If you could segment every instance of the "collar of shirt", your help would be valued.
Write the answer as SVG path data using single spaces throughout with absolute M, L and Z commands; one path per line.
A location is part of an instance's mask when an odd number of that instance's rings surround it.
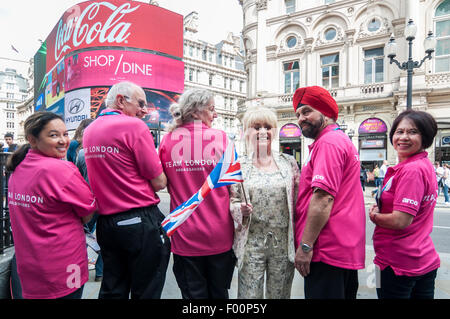
M 331 124 L 327 126 L 326 126 L 319 134 L 318 136 L 312 144 L 308 146 L 309 150 L 311 150 L 315 145 L 323 136 L 331 131 L 335 130 L 340 127 L 336 124 Z
M 100 114 L 104 114 L 110 112 L 115 112 L 120 114 L 123 115 L 123 112 L 122 111 L 118 109 L 107 108 L 103 110 Z
M 422 151 L 409 157 L 409 158 L 402 162 L 392 167 L 388 167 L 388 171 L 390 170 L 395 172 L 397 171 L 407 164 L 415 161 L 420 160 L 428 156 L 428 154 L 426 151 Z

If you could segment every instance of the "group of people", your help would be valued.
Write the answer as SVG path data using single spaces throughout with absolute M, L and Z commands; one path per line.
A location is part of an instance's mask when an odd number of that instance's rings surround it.
M 103 260 L 103 276 L 98 298 L 161 298 L 170 254 L 173 253 L 173 271 L 183 299 L 227 298 L 234 270 L 238 268 L 238 298 L 290 298 L 295 268 L 304 278 L 305 298 L 355 299 L 358 291 L 358 270 L 365 267 L 366 212 L 359 176 L 360 164 L 358 152 L 349 138 L 337 125 L 338 106 L 327 90 L 317 86 L 299 88 L 293 96 L 293 107 L 304 136 L 315 140 L 309 147 L 309 156 L 301 171 L 293 157 L 277 151 L 273 142 L 277 136 L 277 117 L 271 109 L 262 107 L 247 110 L 243 120 L 247 153 L 240 156 L 243 183 L 214 189 L 189 218 L 168 238 L 160 223 L 164 218 L 158 207 L 160 200 L 156 192 L 167 187 L 172 211 L 199 190 L 230 142 L 224 131 L 212 128 L 212 123 L 217 116 L 213 93 L 203 89 L 188 89 L 170 109 L 173 120 L 157 151 L 149 130 L 141 119 L 147 112 L 146 96 L 142 88 L 130 82 L 122 82 L 111 87 L 106 99 L 106 109 L 84 131 L 81 142 L 88 179 L 84 179 L 74 164 L 64 160 L 69 148 L 68 132 L 61 118 L 53 113 L 37 112 L 25 120 L 25 134 L 29 143 L 20 147 L 10 158 L 9 205 L 19 273 L 25 298 L 80 298 L 87 276 L 87 259 L 83 226 L 94 213 L 98 215 L 96 232 Z M 377 197 L 377 204 L 370 208 L 369 217 L 376 226 L 373 238 L 376 256 L 374 262 L 380 270 L 379 298 L 433 298 L 435 277 L 440 261 L 430 237 L 437 191 L 437 184 L 432 165 L 425 151 L 432 143 L 437 131 L 436 122 L 428 113 L 408 110 L 395 119 L 389 136 L 398 156 L 399 164 L 388 169 Z
M 442 192 L 444 196 L 444 204 L 446 205 L 450 205 L 449 191 L 450 187 L 450 165 L 446 163 L 445 163 L 441 166 L 439 162 L 435 162 L 435 170 L 438 186 L 438 194 L 440 194 L 442 189 Z

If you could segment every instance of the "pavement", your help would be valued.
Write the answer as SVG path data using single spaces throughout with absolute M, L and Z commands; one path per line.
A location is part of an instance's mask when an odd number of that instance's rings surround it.
M 358 271 L 359 285 L 357 299 L 377 299 L 375 280 L 375 267 L 373 263 L 374 255 L 373 247 L 371 242 L 367 242 L 366 247 L 366 268 Z M 441 260 L 441 266 L 438 270 L 436 281 L 435 294 L 435 299 L 450 299 L 450 254 L 446 253 L 439 253 Z M 166 280 L 162 295 L 162 299 L 181 299 L 181 295 L 172 270 L 173 264 L 173 260 L 171 256 L 166 276 Z M 97 299 L 101 282 L 94 282 L 95 276 L 95 271 L 91 269 L 89 281 L 85 285 L 82 299 Z M 291 293 L 291 299 L 304 299 L 303 279 L 296 270 L 295 273 Z M 237 279 L 238 271 L 235 269 L 229 293 L 230 299 L 237 299 Z M 364 193 L 365 199 L 366 209 L 376 202 L 371 195 L 372 187 L 367 187 Z M 445 205 L 442 193 L 438 199 L 436 207 L 445 208 L 449 208 L 450 214 L 450 206 Z M 167 192 L 163 191 L 158 193 L 163 203 L 170 198 Z M 88 250 L 89 256 L 91 257 L 95 256 L 95 252 Z M 169 213 L 160 208 L 164 214 Z

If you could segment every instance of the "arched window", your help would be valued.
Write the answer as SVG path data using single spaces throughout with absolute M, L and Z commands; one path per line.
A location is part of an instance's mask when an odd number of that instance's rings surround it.
M 437 41 L 435 57 L 435 72 L 450 72 L 450 0 L 445 0 L 438 6 L 435 12 L 435 20 L 434 18 L 436 32 L 435 32 Z

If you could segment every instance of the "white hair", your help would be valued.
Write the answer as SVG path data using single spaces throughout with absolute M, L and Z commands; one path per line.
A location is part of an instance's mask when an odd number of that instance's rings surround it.
M 168 128 L 169 131 L 172 131 L 178 127 L 186 123 L 193 121 L 194 119 L 193 115 L 198 112 L 202 112 L 206 108 L 208 104 L 214 97 L 213 93 L 211 91 L 204 89 L 189 89 L 180 96 L 178 103 L 171 104 L 169 111 L 173 118 L 169 127 Z
M 125 96 L 131 97 L 134 92 L 138 89 L 142 89 L 142 88 L 134 83 L 127 81 L 123 81 L 112 86 L 109 91 L 105 100 L 105 106 L 110 108 L 114 108 L 116 99 L 118 94 Z

